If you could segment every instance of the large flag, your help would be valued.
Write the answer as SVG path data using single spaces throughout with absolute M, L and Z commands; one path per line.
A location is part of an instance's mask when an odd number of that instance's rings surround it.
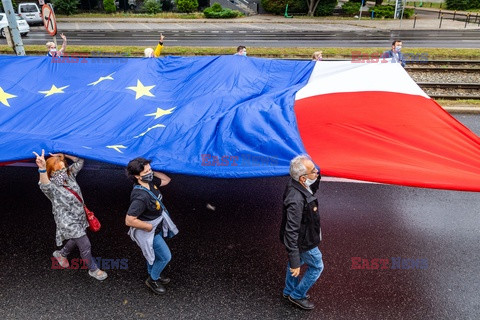
M 309 153 L 325 175 L 413 186 L 480 191 L 480 140 L 421 91 L 400 65 L 387 63 L 370 64 L 335 62 L 286 61 L 235 56 L 214 57 L 169 57 L 158 59 L 53 59 L 45 57 L 0 57 L 0 162 L 32 158 L 32 151 L 62 152 L 121 165 L 138 156 L 150 158 L 155 169 L 170 172 L 217 177 L 246 177 L 288 175 L 289 162 L 296 154 Z

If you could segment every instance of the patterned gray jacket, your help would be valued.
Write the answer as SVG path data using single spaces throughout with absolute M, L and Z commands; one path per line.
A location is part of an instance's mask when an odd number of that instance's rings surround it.
M 86 234 L 85 230 L 88 226 L 88 224 L 83 206 L 73 194 L 62 186 L 59 186 L 53 183 L 42 184 L 39 182 L 40 189 L 50 200 L 52 203 L 52 209 L 56 226 L 56 245 L 61 246 L 64 240 L 81 237 Z M 76 180 L 76 176 L 83 166 L 84 160 L 79 158 L 78 160 L 69 166 L 70 174 L 67 179 L 66 186 L 72 189 L 83 199 L 80 188 Z

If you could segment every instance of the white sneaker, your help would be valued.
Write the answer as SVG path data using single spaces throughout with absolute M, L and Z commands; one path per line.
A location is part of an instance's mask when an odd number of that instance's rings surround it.
M 70 267 L 69 266 L 69 263 L 67 258 L 61 255 L 60 250 L 59 252 L 58 250 L 53 252 L 53 257 L 55 257 L 61 267 L 66 268 Z
M 94 271 L 90 270 L 89 269 L 88 274 L 98 280 L 102 281 L 106 279 L 107 277 L 108 276 L 106 272 L 99 269 L 98 269 Z

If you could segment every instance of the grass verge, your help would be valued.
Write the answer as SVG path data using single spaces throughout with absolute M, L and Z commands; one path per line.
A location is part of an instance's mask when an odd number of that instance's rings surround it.
M 304 48 L 276 48 L 248 47 L 249 56 L 275 58 L 310 59 L 313 52 L 321 49 L 323 52 L 323 57 L 327 59 L 351 59 L 353 55 L 358 58 L 359 54 L 368 57 L 374 58 L 386 50 L 386 48 L 320 48 L 316 47 Z M 480 60 L 480 50 L 476 49 L 451 49 L 423 48 L 407 49 L 402 52 L 412 55 L 421 55 L 422 59 L 426 57 L 430 60 Z M 67 54 L 73 55 L 78 53 L 90 55 L 94 52 L 100 52 L 104 55 L 138 56 L 142 56 L 145 47 L 133 46 L 81 46 L 69 45 L 67 49 Z M 167 44 L 162 51 L 162 55 L 187 56 L 222 55 L 235 53 L 235 47 L 192 47 L 170 46 Z M 45 46 L 41 45 L 26 45 L 25 50 L 27 55 L 42 55 L 46 54 Z M 6 45 L 0 45 L 0 54 L 13 54 L 12 49 Z

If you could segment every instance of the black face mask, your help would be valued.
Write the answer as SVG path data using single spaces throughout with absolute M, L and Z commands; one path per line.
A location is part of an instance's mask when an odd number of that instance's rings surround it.
M 145 182 L 149 182 L 153 180 L 153 172 L 151 172 L 143 176 L 141 176 L 141 181 Z

